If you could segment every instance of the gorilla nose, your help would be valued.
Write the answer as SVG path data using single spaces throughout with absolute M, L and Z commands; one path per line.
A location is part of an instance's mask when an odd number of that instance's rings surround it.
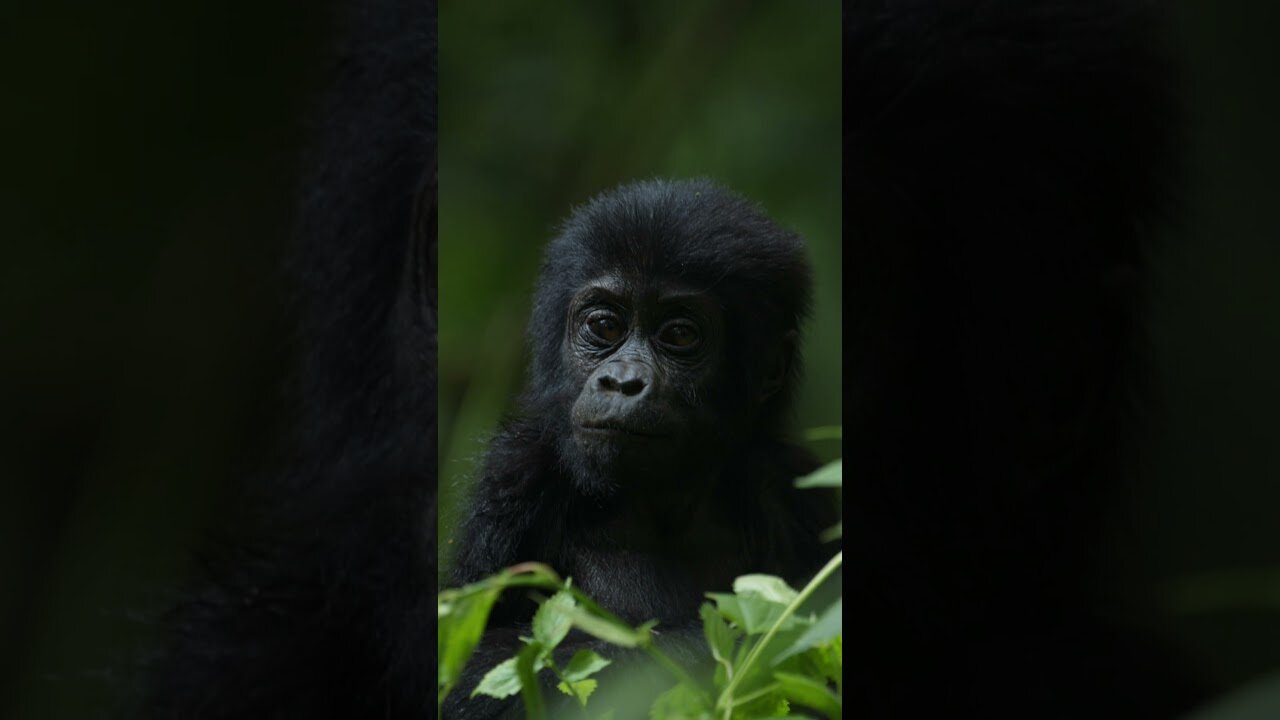
M 648 384 L 646 369 L 642 366 L 626 363 L 621 363 L 611 367 L 598 378 L 599 387 L 605 391 L 619 392 L 628 397 L 639 395 L 645 389 Z

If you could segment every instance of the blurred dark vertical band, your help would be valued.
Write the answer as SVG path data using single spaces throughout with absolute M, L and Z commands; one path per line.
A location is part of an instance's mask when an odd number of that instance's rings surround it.
M 350 3 L 339 22 L 343 33 L 330 86 L 314 112 L 288 272 L 294 283 L 300 365 L 292 391 L 298 410 L 285 471 L 249 497 L 251 512 L 241 528 L 207 552 L 203 578 L 170 616 L 167 649 L 154 661 L 143 714 L 153 718 L 342 717 L 421 717 L 433 711 L 436 456 L 435 253 L 436 182 L 435 3 L 424 0 L 369 0 Z
M 850 365 L 855 397 L 846 431 L 851 575 L 875 627 L 865 638 L 869 667 L 850 686 L 871 712 L 915 716 L 943 709 L 964 716 L 1083 716 L 1101 707 L 1118 716 L 1166 717 L 1188 710 L 1199 692 L 1161 645 L 1107 619 L 1096 598 L 1107 510 L 1134 478 L 1134 422 L 1145 407 L 1146 357 L 1141 319 L 1155 225 L 1170 210 L 1178 121 L 1167 15 L 1160 4 L 1143 0 L 935 2 L 856 0 L 845 8 L 845 203 L 852 278 Z

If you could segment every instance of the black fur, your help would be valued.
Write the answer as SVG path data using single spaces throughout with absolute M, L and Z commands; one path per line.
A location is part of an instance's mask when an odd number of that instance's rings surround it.
M 291 273 L 298 289 L 300 368 L 296 390 L 300 408 L 291 469 L 253 495 L 250 523 L 208 554 L 203 577 L 167 619 L 162 652 L 152 661 L 140 715 L 155 719 L 429 717 L 434 711 L 434 638 L 436 438 L 435 350 L 436 4 L 429 0 L 363 0 L 352 4 L 343 24 L 349 30 L 337 58 L 334 83 L 322 103 L 305 172 Z
M 929 2 L 909 0 L 858 0 L 845 6 L 845 188 L 853 333 L 848 344 L 854 394 L 845 434 L 853 606 L 861 619 L 848 698 L 869 717 L 1168 717 L 1188 708 L 1196 694 L 1158 647 L 1102 618 L 1102 604 L 1094 595 L 1104 508 L 1135 470 L 1129 442 L 1142 395 L 1140 313 L 1151 225 L 1169 207 L 1175 123 L 1174 78 L 1158 4 L 1136 0 Z
M 818 544 L 817 534 L 836 519 L 832 499 L 815 491 L 795 490 L 791 481 L 816 467 L 808 453 L 787 440 L 782 430 L 798 365 L 795 336 L 808 309 L 810 279 L 802 242 L 742 199 L 706 181 L 650 181 L 626 186 L 599 196 L 573 213 L 547 251 L 528 331 L 533 357 L 526 390 L 516 411 L 493 440 L 461 528 L 450 584 L 467 584 L 521 561 L 538 560 L 549 564 L 631 623 L 657 618 L 666 641 L 677 644 L 697 631 L 697 608 L 707 590 L 728 590 L 735 575 L 768 571 L 802 584 L 839 546 Z M 665 367 L 641 348 L 637 362 L 658 368 L 648 376 L 661 417 L 643 416 L 657 424 L 678 416 L 691 418 L 674 442 L 682 443 L 675 459 L 633 473 L 630 464 L 647 460 L 643 453 L 622 466 L 592 464 L 570 411 L 578 399 L 592 394 L 598 370 L 628 351 L 626 343 L 609 350 L 608 360 L 590 357 L 585 370 L 573 340 L 579 327 L 569 324 L 572 297 L 601 277 L 620 279 L 629 309 L 644 305 L 650 291 L 674 282 L 712 298 L 722 311 L 724 328 L 709 322 L 704 330 L 724 334 L 702 364 Z M 466 699 L 483 672 L 515 652 L 534 608 L 520 596 L 503 598 L 464 680 L 446 702 L 445 718 L 493 717 L 518 704 Z M 762 394 L 772 368 L 785 369 L 777 384 Z M 645 446 L 650 457 L 664 453 L 661 443 Z

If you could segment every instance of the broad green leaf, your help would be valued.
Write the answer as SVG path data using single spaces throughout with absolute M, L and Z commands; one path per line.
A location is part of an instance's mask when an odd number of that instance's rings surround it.
M 736 639 L 740 634 L 727 624 L 711 603 L 704 603 L 700 609 L 700 614 L 703 620 L 705 638 L 715 660 L 722 665 L 728 666 L 732 657 Z
M 834 681 L 838 688 L 842 686 L 843 671 L 842 666 L 842 636 L 838 636 L 829 642 L 818 646 L 805 654 L 814 656 L 819 668 L 819 672 L 828 679 Z
M 500 587 L 462 596 L 444 603 L 446 607 L 442 615 L 438 602 L 438 685 L 441 699 L 456 684 L 464 667 L 482 636 L 490 611 L 500 592 Z
M 795 486 L 799 488 L 824 487 L 842 487 L 842 459 L 837 459 L 813 472 L 796 480 Z
M 647 637 L 647 633 L 640 633 L 630 627 L 612 622 L 612 621 L 592 614 L 580 606 L 574 606 L 568 610 L 573 625 L 593 636 L 619 646 L 626 647 L 634 647 L 638 645 Z
M 534 638 L 548 649 L 554 648 L 564 639 L 571 627 L 571 618 L 567 611 L 575 607 L 575 601 L 569 592 L 562 590 L 553 595 L 540 606 L 533 619 L 533 630 Z
M 756 634 L 763 633 L 781 617 L 785 609 L 785 605 L 752 596 L 742 596 L 719 593 L 709 593 L 706 595 L 716 602 L 718 612 L 727 618 L 748 634 Z M 782 622 L 781 629 L 788 629 L 804 621 L 800 617 L 792 615 Z
M 829 717 L 839 720 L 842 711 L 840 698 L 830 691 L 825 684 L 804 676 L 781 672 L 776 672 L 773 677 L 779 684 L 780 691 L 783 695 L 800 704 L 818 711 Z
M 574 696 L 579 702 L 581 706 L 585 707 L 590 696 L 597 687 L 597 680 L 593 679 L 581 679 L 583 680 L 571 681 L 571 685 L 563 681 L 557 684 L 557 688 L 563 693 L 570 696 Z
M 841 639 L 837 637 L 829 642 L 819 645 L 804 652 L 791 656 L 780 662 L 774 664 L 773 671 L 802 675 L 811 679 L 834 682 L 839 696 L 842 684 Z
M 741 666 L 755 644 L 759 641 L 760 637 L 746 637 L 739 645 L 733 659 L 732 665 L 736 668 Z
M 520 681 L 516 671 L 516 656 L 504 661 L 487 672 L 472 692 L 471 697 L 479 695 L 486 695 L 497 698 L 504 698 L 516 694 L 520 689 Z
M 782 579 L 776 576 L 761 574 L 748 574 L 736 578 L 733 583 L 733 589 L 735 594 L 746 597 L 756 597 L 785 605 L 793 601 L 797 596 L 797 591 L 792 588 Z
M 442 700 L 455 685 L 481 637 L 492 607 L 502 590 L 510 586 L 538 587 L 559 586 L 562 582 L 551 568 L 543 564 L 529 562 L 510 567 L 498 574 L 461 588 L 445 590 L 438 594 L 437 607 L 438 629 L 438 702 Z
M 576 652 L 562 671 L 562 675 L 569 681 L 575 681 L 587 678 L 610 664 L 610 660 L 589 649 L 584 649 Z
M 702 694 L 695 689 L 681 682 L 658 696 L 650 707 L 649 717 L 653 720 L 712 720 L 711 708 Z
M 842 598 L 837 598 L 798 639 L 774 660 L 774 665 L 791 656 L 803 652 L 842 634 Z
M 754 658 L 750 664 L 746 664 L 746 655 L 735 663 L 735 671 L 738 676 L 739 688 L 760 687 L 770 680 L 772 673 L 779 670 L 797 672 L 801 674 L 808 674 L 800 665 L 790 661 L 779 667 L 773 665 L 773 659 L 790 646 L 804 633 L 808 626 L 803 624 L 797 624 L 792 627 L 777 631 L 768 644 L 754 652 Z M 742 695 L 742 689 L 734 694 Z M 764 638 L 760 635 L 757 641 Z

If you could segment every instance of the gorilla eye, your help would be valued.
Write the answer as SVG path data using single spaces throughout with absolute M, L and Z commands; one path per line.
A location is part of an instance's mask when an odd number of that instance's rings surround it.
M 700 339 L 696 326 L 688 322 L 674 322 L 664 326 L 659 335 L 659 339 L 663 344 L 680 349 L 690 349 L 696 345 Z
M 614 314 L 607 312 L 595 312 L 588 316 L 586 323 L 588 330 L 597 338 L 606 342 L 613 343 L 620 339 L 623 333 L 624 327 L 620 319 Z

